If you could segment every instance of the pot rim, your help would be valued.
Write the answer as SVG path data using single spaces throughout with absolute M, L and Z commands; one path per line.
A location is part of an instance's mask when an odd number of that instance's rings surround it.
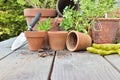
M 56 9 L 53 9 L 49 8 L 51 9 L 45 8 L 28 8 L 24 9 L 24 16 L 27 17 L 31 17 L 36 15 L 38 13 L 36 12 L 41 12 L 42 15 L 40 16 L 45 17 L 56 17 L 57 16 L 57 12 Z
M 29 11 L 34 10 L 32 11 L 37 10 L 49 10 L 47 11 L 51 10 L 56 11 L 56 9 L 50 8 L 25 8 L 24 11 Z
M 24 31 L 25 36 L 28 37 L 45 37 L 47 34 L 47 32 L 45 31 L 40 30 L 42 31 Z M 42 34 L 42 35 L 41 36 L 41 34 Z
M 78 45 L 79 41 L 78 43 L 79 39 L 78 37 L 79 37 L 77 33 L 79 32 L 73 30 L 69 32 L 68 35 L 67 40 L 69 36 L 69 35 L 73 33 L 77 36 L 77 41 L 75 46 L 73 47 L 75 48 L 68 47 L 67 45 L 67 48 L 71 51 L 75 51 L 77 47 L 79 44 Z M 69 41 L 66 41 L 66 45 L 68 42 Z
M 66 31 L 48 31 L 48 33 L 69 33 Z

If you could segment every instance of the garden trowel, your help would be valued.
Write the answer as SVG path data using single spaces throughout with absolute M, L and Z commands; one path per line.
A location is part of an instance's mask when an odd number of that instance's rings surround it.
M 22 32 L 15 40 L 12 45 L 11 48 L 11 50 L 15 50 L 21 47 L 25 44 L 27 43 L 26 38 L 24 32 Z M 41 15 L 41 13 L 37 13 L 35 17 L 34 17 L 32 21 L 28 27 L 28 30 L 32 31 L 32 29 L 36 23 L 39 19 Z

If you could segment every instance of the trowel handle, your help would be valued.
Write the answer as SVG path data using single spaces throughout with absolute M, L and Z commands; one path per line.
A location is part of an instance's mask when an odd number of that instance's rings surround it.
M 32 31 L 32 29 L 35 25 L 36 23 L 39 19 L 41 15 L 41 13 L 39 11 L 33 19 L 29 26 L 28 26 L 30 31 Z

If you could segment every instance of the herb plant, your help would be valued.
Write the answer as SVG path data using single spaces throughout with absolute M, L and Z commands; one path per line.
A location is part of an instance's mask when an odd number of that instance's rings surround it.
M 70 9 L 71 8 L 67 6 L 64 10 L 63 14 L 65 14 L 63 16 L 64 18 L 60 24 L 61 27 L 62 25 L 62 28 L 66 31 L 70 31 L 73 27 L 73 20 L 72 13 L 73 15 L 72 11 L 74 10 Z
M 114 4 L 114 0 L 79 0 L 81 1 L 74 0 L 75 3 L 80 5 L 79 8 L 79 10 L 74 10 L 75 6 L 72 7 L 72 8 L 68 6 L 66 6 L 65 10 L 64 8 L 63 16 L 64 18 L 60 25 L 61 26 L 66 30 L 68 31 L 72 30 L 76 30 L 80 32 L 87 33 L 89 32 L 85 29 L 88 28 L 86 29 L 90 30 L 92 24 L 94 24 L 96 18 L 100 18 L 105 16 L 105 13 L 109 13 L 110 12 L 114 9 L 117 9 L 113 6 Z
M 83 18 L 85 17 L 81 17 L 81 15 L 79 11 L 73 10 L 73 8 L 70 8 L 68 5 L 64 10 L 63 15 L 64 19 L 62 21 L 60 25 L 63 29 L 67 31 L 76 30 L 80 32 L 82 32 L 87 33 L 86 28 L 82 25 L 86 25 L 84 24 L 88 21 L 87 20 L 83 21 Z
M 39 20 L 37 30 L 41 30 L 48 31 L 50 29 L 51 25 L 50 18 L 47 18 L 44 22 L 40 21 Z
M 84 15 L 85 16 L 89 18 L 97 18 L 104 17 L 105 13 L 110 13 L 108 12 L 114 11 L 112 10 L 116 8 L 112 5 L 114 5 L 114 0 L 81 0 L 80 3 L 80 8 L 82 12 Z

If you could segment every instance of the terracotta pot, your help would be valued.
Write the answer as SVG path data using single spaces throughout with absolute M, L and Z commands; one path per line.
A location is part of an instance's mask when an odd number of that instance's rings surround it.
M 51 27 L 49 31 L 60 31 L 60 28 L 58 27 L 63 18 L 51 18 Z M 45 48 L 49 49 L 50 46 L 49 45 L 48 34 L 45 38 L 43 48 Z M 45 22 L 43 21 L 47 18 L 42 18 L 41 21 Z
M 26 8 L 28 9 L 24 9 L 24 15 L 26 19 L 27 23 L 28 26 L 32 20 L 37 13 L 40 12 L 41 12 L 42 15 L 41 16 L 39 20 L 43 22 L 49 17 L 50 17 L 51 25 L 51 29 L 49 30 L 54 31 L 58 30 L 58 23 L 59 25 L 58 21 L 60 21 L 55 18 L 57 14 L 56 9 L 47 9 L 33 8 Z M 49 48 L 49 46 L 48 37 L 46 36 L 44 43 L 43 48 Z M 33 30 L 36 30 L 38 25 L 38 22 L 37 22 L 34 27 Z
M 68 34 L 66 42 L 67 49 L 70 51 L 77 51 L 82 50 L 86 50 L 87 47 L 91 46 L 92 41 L 90 36 L 86 34 L 80 32 L 74 31 L 70 31 Z
M 119 25 L 119 21 L 120 19 L 114 18 L 116 19 L 110 18 L 98 18 L 96 21 L 95 25 L 92 27 L 92 38 L 94 43 L 102 44 L 105 43 L 115 43 L 116 35 Z
M 27 23 L 28 26 L 32 20 L 37 13 L 40 12 L 42 14 L 40 18 L 40 20 L 44 22 L 45 19 L 49 17 L 51 18 L 51 26 L 53 26 L 55 21 L 54 22 L 54 18 L 55 18 L 57 14 L 55 9 L 48 9 L 34 8 L 26 8 L 28 9 L 24 9 L 24 15 L 26 19 Z M 37 22 L 35 26 L 33 29 L 34 30 L 36 30 L 36 28 L 38 24 Z
M 116 42 L 119 42 L 120 44 L 120 26 L 117 32 L 116 38 Z M 119 17 L 120 18 L 120 9 L 118 9 L 117 13 L 117 17 Z M 119 26 L 120 24 L 120 20 L 119 21 Z
M 49 17 L 53 18 L 57 16 L 56 10 L 55 9 L 51 9 L 41 8 L 26 8 L 28 9 L 24 9 L 24 16 L 30 16 L 28 17 L 33 16 L 34 16 L 39 12 L 43 15 L 40 17 L 44 18 L 42 17 L 46 18 Z
M 65 49 L 65 44 L 67 36 L 67 32 L 65 31 L 48 31 L 48 34 L 50 47 L 52 50 L 60 50 Z
M 24 32 L 27 39 L 28 43 L 29 50 L 35 51 L 41 49 L 44 39 L 47 33 L 46 31 L 26 31 Z
M 75 2 L 72 0 L 57 0 L 56 7 L 57 12 L 60 17 L 63 17 L 63 10 L 64 10 L 66 6 L 70 6 L 72 8 L 74 5 L 76 10 L 77 8 L 78 10 L 78 5 L 73 3 Z

